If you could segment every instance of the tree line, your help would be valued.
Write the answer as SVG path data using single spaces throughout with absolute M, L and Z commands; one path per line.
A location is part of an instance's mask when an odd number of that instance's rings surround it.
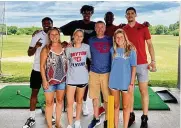
M 177 23 L 171 24 L 170 23 L 169 28 L 168 26 L 160 25 L 152 26 L 151 24 L 149 27 L 150 33 L 153 35 L 170 35 L 179 36 L 179 21 L 175 22 Z M 39 30 L 43 28 L 40 27 L 33 27 L 35 26 L 31 27 L 19 28 L 16 26 L 7 26 L 7 34 L 10 35 L 32 35 L 35 30 Z M 0 33 L 6 34 L 6 25 L 4 24 L 0 24 Z
M 150 25 L 149 28 L 151 34 L 154 35 L 170 35 L 179 36 L 179 21 L 175 22 L 177 23 L 171 24 L 170 23 L 169 27 L 162 25 L 158 25 L 154 26 Z
M 16 26 L 7 26 L 7 35 L 32 35 L 34 31 L 42 29 L 41 27 L 33 27 L 35 26 L 31 27 L 19 28 Z M 6 34 L 6 25 L 0 25 L 0 32 L 4 34 Z

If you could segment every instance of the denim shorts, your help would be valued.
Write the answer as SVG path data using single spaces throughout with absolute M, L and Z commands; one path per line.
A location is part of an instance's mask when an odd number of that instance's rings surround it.
M 49 84 L 49 88 L 45 90 L 44 88 L 44 92 L 55 92 L 57 90 L 65 90 L 65 86 L 66 86 L 65 82 L 64 82 L 60 84 L 50 85 Z

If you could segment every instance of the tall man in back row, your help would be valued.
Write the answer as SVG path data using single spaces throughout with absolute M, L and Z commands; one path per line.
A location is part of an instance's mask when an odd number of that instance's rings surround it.
M 142 104 L 143 114 L 141 117 L 141 124 L 140 128 L 148 128 L 147 119 L 148 121 L 148 108 L 149 104 L 148 85 L 148 69 L 150 69 L 150 71 L 156 71 L 156 66 L 155 55 L 153 45 L 151 40 L 151 36 L 149 31 L 148 28 L 141 24 L 136 21 L 136 16 L 137 16 L 135 8 L 131 7 L 128 7 L 126 11 L 126 16 L 128 23 L 127 25 L 123 27 L 123 28 L 127 35 L 130 42 L 132 42 L 136 48 L 137 52 L 137 65 L 136 69 L 137 69 L 136 73 L 139 85 L 139 89 L 141 94 Z M 135 115 L 133 111 L 134 95 L 134 93 L 133 92 L 131 98 L 132 96 L 131 110 L 129 122 L 128 127 L 130 127 L 135 121 Z M 146 51 L 145 46 L 147 42 L 147 44 L 148 50 L 151 58 L 151 62 L 152 63 L 148 64 Z

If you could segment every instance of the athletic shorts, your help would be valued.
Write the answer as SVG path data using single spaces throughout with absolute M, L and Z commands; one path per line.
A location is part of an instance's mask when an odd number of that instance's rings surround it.
M 66 86 L 65 82 L 60 83 L 62 84 L 49 85 L 49 88 L 45 90 L 44 88 L 44 92 L 54 92 L 58 90 L 65 90 L 65 86 Z
M 114 88 L 109 88 L 112 90 L 118 90 L 124 92 L 128 92 L 128 90 L 121 90 Z
M 109 73 L 100 74 L 90 71 L 89 74 L 89 97 L 92 99 L 97 99 L 95 98 L 99 99 L 100 98 L 100 94 L 102 91 L 104 101 L 106 102 L 108 101 L 108 97 L 110 93 L 109 90 L 108 83 L 109 85 Z
M 89 84 L 87 83 L 85 84 L 67 84 L 70 86 L 81 88 L 83 88 L 87 86 Z
M 148 82 L 149 81 L 148 72 L 148 67 L 147 69 L 148 65 L 149 64 L 139 64 L 141 65 L 137 65 L 136 68 L 136 74 L 138 82 Z
M 35 89 L 40 89 L 42 84 L 42 80 L 41 73 L 38 71 L 32 70 L 30 78 L 30 88 Z

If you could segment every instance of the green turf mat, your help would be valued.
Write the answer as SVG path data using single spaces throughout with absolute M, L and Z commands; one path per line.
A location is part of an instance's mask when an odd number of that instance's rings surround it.
M 29 99 L 28 99 L 16 94 L 17 90 L 20 90 L 20 93 L 26 96 L 30 97 L 31 93 L 31 90 L 29 86 L 25 86 L 19 85 L 21 86 L 14 85 L 10 85 L 12 86 L 7 86 L 1 89 L 0 92 L 0 108 L 29 108 L 30 104 L 29 106 Z M 41 103 L 43 103 L 44 99 L 44 94 L 43 89 L 40 89 L 39 96 L 38 94 L 38 99 L 39 103 L 37 103 L 37 108 L 41 107 Z
M 163 100 L 160 98 L 158 94 L 153 91 L 150 87 L 148 87 L 149 97 L 149 110 L 170 110 L 170 109 L 167 104 L 165 104 Z M 141 102 L 141 98 L 138 86 L 135 87 L 134 96 L 134 110 L 141 110 L 142 108 Z M 120 109 L 122 109 L 122 100 L 120 100 Z
M 20 90 L 21 94 L 25 95 L 26 96 L 30 97 L 31 91 L 32 90 L 28 87 L 30 86 L 24 86 L 10 85 L 12 86 L 7 86 L 0 90 L 0 108 L 29 108 L 29 100 L 21 96 L 16 94 L 17 90 Z M 163 100 L 149 87 L 149 89 L 148 87 L 150 101 L 149 106 L 149 110 L 170 110 L 170 109 L 167 104 L 165 104 Z M 134 105 L 134 109 L 137 110 L 141 110 L 142 108 L 141 103 L 141 99 L 139 89 L 136 85 L 135 89 L 134 98 L 135 98 Z M 38 109 L 44 101 L 44 94 L 42 89 L 41 89 L 38 96 L 38 101 L 41 102 L 37 104 Z M 122 109 L 122 106 L 119 108 Z M 122 101 L 119 102 L 122 103 Z M 120 105 L 122 105 L 121 103 Z

